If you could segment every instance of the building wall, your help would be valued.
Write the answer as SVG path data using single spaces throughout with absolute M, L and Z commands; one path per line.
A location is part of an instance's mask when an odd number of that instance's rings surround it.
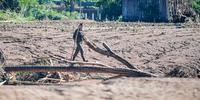
M 169 16 L 168 7 L 168 0 L 123 0 L 123 6 L 122 10 L 123 20 L 126 21 L 140 21 L 157 22 L 161 22 L 165 21 L 164 22 L 168 21 Z

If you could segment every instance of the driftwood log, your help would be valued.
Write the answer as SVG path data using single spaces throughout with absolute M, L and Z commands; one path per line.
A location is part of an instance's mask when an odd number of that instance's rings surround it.
M 59 85 L 59 86 L 63 84 L 57 83 L 45 83 L 37 82 L 23 81 L 14 80 L 10 80 L 5 84 L 8 85 L 55 85 L 53 86 L 58 85 Z M 52 78 L 51 80 L 53 80 Z M 59 81 L 58 79 L 57 81 Z
M 75 67 L 69 66 L 6 66 L 8 67 L 4 67 L 5 72 L 77 72 L 94 73 L 107 73 L 116 74 L 124 76 L 135 77 L 157 77 L 156 75 L 149 73 L 136 70 L 120 68 L 104 68 L 100 67 L 84 66 L 79 67 L 75 66 L 77 67 L 73 66 Z
M 97 52 L 103 55 L 110 56 L 122 63 L 128 67 L 128 68 L 133 69 L 139 69 L 137 68 L 130 63 L 129 62 L 118 55 L 114 53 L 106 43 L 103 43 L 103 47 L 104 46 L 106 50 L 102 49 L 92 42 L 91 41 L 90 42 L 88 38 L 84 36 L 84 41 L 88 47 Z

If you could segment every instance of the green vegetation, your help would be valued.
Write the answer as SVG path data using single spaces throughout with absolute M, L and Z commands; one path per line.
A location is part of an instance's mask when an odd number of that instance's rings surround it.
M 20 14 L 15 12 L 9 11 L 11 10 L 7 10 L 5 11 L 1 10 L 0 13 L 0 20 L 4 20 L 15 21 L 20 21 L 29 20 L 29 21 L 33 19 L 34 18 L 28 17 L 24 17 Z
M 27 21 L 34 20 L 42 20 L 47 19 L 51 20 L 70 19 L 78 19 L 79 17 L 77 12 L 73 12 L 71 13 L 68 11 L 58 11 L 58 10 L 54 8 L 55 4 L 59 2 L 60 1 L 64 2 L 65 5 L 68 10 L 70 7 L 70 1 L 72 0 L 0 0 L 0 20 L 14 20 L 18 21 L 29 20 Z M 96 6 L 92 7 L 94 8 L 99 7 L 101 8 L 102 17 L 103 21 L 104 19 L 113 20 L 118 20 L 122 13 L 122 6 L 121 1 L 123 0 L 82 0 L 80 1 L 89 2 L 96 2 Z M 81 0 L 75 0 L 74 1 L 78 2 Z
M 51 20 L 70 19 L 78 19 L 79 17 L 77 12 L 74 12 L 70 13 L 70 11 L 59 11 L 55 9 L 54 8 L 55 4 L 61 1 L 62 2 L 64 2 L 66 9 L 70 9 L 71 1 L 77 2 L 81 1 L 79 0 L 0 0 L 0 20 L 15 20 L 19 21 L 24 20 L 42 20 L 47 19 Z M 83 2 L 96 2 L 96 5 L 93 7 L 92 5 L 92 8 L 98 8 L 97 7 L 101 8 L 100 13 L 101 11 L 102 19 L 103 20 L 107 19 L 110 20 L 121 20 L 122 10 L 122 0 L 81 0 Z
M 56 5 L 55 4 L 54 2 L 59 1 L 63 1 L 65 5 L 69 5 L 69 1 L 71 0 L 0 0 L 0 20 L 18 21 L 23 21 L 40 20 L 48 19 L 51 20 L 70 19 L 77 19 L 78 17 L 78 13 L 76 12 L 71 13 L 67 11 L 60 11 L 52 7 Z
M 70 12 L 70 7 L 72 7 L 71 2 L 76 2 L 78 3 L 79 1 L 86 2 L 96 2 L 96 4 L 95 6 L 91 6 L 88 8 L 100 8 L 101 18 L 103 20 L 118 20 L 118 21 L 122 20 L 122 0 L 0 0 L 0 20 L 22 21 L 42 20 L 51 20 L 70 19 L 77 19 L 80 17 L 79 16 L 78 12 Z M 152 16 L 150 15 L 155 15 L 159 12 L 158 11 L 154 6 L 156 5 L 151 5 L 147 7 L 143 7 L 143 5 L 140 6 L 142 7 L 138 9 L 153 9 L 145 13 L 146 14 Z M 197 13 L 200 14 L 200 0 L 192 0 L 192 6 Z M 59 5 L 58 5 L 61 1 L 64 5 L 66 9 L 64 10 L 58 10 L 61 8 L 58 8 L 63 6 Z M 152 18 L 148 18 L 146 19 L 150 19 Z
M 193 0 L 192 5 L 196 12 L 200 15 L 200 0 Z
M 20 9 L 19 6 L 19 4 L 18 0 L 0 0 L 0 9 L 5 10 L 9 9 L 10 10 L 15 11 L 13 10 L 18 11 Z

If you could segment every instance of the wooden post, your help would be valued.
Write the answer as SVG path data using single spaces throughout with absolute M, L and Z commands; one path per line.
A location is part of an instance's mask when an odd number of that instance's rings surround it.
M 84 17 L 86 18 L 84 19 L 88 19 L 87 14 L 86 12 Z
M 95 17 L 93 12 L 92 14 L 92 20 L 95 20 L 94 16 Z

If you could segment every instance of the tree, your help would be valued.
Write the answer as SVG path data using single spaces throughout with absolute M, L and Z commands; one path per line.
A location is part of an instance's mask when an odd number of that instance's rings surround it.
M 21 8 L 21 12 L 24 16 L 28 16 L 28 14 L 29 10 L 33 7 L 37 7 L 38 5 L 38 1 L 36 0 L 19 0 L 19 4 Z
M 8 10 L 7 9 L 14 11 L 12 10 L 19 11 L 19 9 L 20 9 L 18 0 L 0 0 L 0 9 L 4 10 Z
M 104 19 L 108 18 L 106 19 L 113 20 L 117 20 L 119 17 L 120 16 L 122 15 L 122 0 L 100 0 L 97 2 L 97 6 L 101 8 L 102 8 L 102 13 L 101 11 L 102 15 L 102 18 Z

